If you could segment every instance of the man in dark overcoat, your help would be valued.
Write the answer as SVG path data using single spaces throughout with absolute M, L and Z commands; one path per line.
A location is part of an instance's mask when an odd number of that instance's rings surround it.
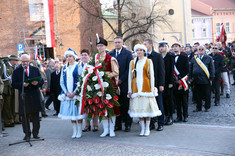
M 164 112 L 163 99 L 163 94 L 165 82 L 165 67 L 163 58 L 161 54 L 153 50 L 153 41 L 150 39 L 146 39 L 144 42 L 145 47 L 146 45 L 147 50 L 146 57 L 152 60 L 154 66 L 154 70 L 155 86 L 158 90 L 158 95 L 156 99 L 160 110 L 162 113 L 162 115 L 158 117 L 158 126 L 157 131 L 161 131 L 163 130 L 163 126 L 165 121 L 164 116 L 165 116 Z M 150 127 L 150 129 L 155 129 L 155 121 L 153 117 L 151 120 Z
M 39 69 L 30 65 L 29 64 L 30 58 L 28 54 L 23 54 L 21 57 L 21 65 L 15 70 L 14 71 L 12 77 L 12 87 L 19 90 L 19 114 L 22 115 L 22 123 L 23 131 L 25 134 L 24 140 L 28 141 L 31 137 L 31 133 L 29 121 L 31 120 L 33 125 L 32 134 L 33 134 L 33 138 L 38 139 L 39 139 L 39 135 L 38 137 L 40 127 L 39 114 L 40 111 L 42 111 L 42 104 L 40 96 L 40 92 L 39 87 L 41 87 L 42 86 L 44 82 L 42 78 L 38 80 L 33 81 L 30 83 L 23 82 L 23 74 L 25 74 L 25 80 L 41 76 Z M 24 97 L 22 101 L 22 98 L 22 86 L 24 86 Z M 26 113 L 26 118 L 25 118 L 24 114 L 25 112 Z M 25 107 L 25 111 L 24 113 L 24 105 Z
M 128 90 L 128 78 L 129 66 L 130 62 L 133 58 L 132 54 L 130 51 L 123 47 L 123 39 L 120 37 L 118 36 L 114 38 L 114 41 L 115 49 L 110 52 L 109 54 L 117 59 L 119 66 L 119 78 L 118 83 L 120 90 L 119 103 L 121 104 L 120 109 L 120 116 L 118 116 L 116 122 L 115 126 L 115 130 L 121 130 L 122 128 L 122 121 L 126 122 L 125 123 L 125 132 L 129 132 L 131 127 L 132 122 L 132 118 L 130 117 L 128 113 L 129 107 L 129 99 L 127 98 Z

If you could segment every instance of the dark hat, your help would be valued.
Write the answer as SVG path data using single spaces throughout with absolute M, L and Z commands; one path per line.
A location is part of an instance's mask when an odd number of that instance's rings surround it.
M 159 45 L 159 47 L 168 45 L 168 42 L 164 41 L 162 41 L 158 43 Z
M 185 47 L 191 47 L 189 43 L 187 43 Z
M 14 60 L 18 61 L 19 60 L 17 56 L 15 55 L 9 55 L 8 58 L 10 60 Z
M 106 46 L 108 45 L 108 43 L 104 38 L 100 37 L 98 38 L 97 39 L 96 46 L 98 44 L 102 44 Z

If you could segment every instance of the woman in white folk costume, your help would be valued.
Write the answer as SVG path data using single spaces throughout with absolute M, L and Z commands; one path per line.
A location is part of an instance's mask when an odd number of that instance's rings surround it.
M 60 113 L 59 111 L 58 117 L 62 119 L 64 119 L 71 120 L 73 128 L 73 131 L 72 138 L 80 138 L 82 135 L 82 120 L 87 116 L 79 114 L 79 105 L 75 105 L 75 104 L 77 97 L 75 94 L 77 89 L 78 76 L 78 70 L 79 66 L 77 62 L 75 61 L 78 57 L 78 56 L 75 51 L 71 50 L 73 49 L 68 49 L 65 53 L 64 55 L 66 59 L 67 63 L 63 68 L 61 74 L 60 81 L 60 85 L 62 89 L 62 93 L 58 96 L 58 98 L 61 102 Z
M 88 62 L 89 62 L 90 58 L 90 54 L 89 50 L 85 49 L 84 48 L 81 52 L 81 61 L 79 65 L 79 75 L 80 75 L 84 72 Z M 91 131 L 95 132 L 98 131 L 98 116 L 96 116 L 92 119 L 93 125 L 93 130 Z M 86 125 L 84 129 L 81 131 L 86 132 L 91 130 L 90 120 L 89 122 L 86 118 L 85 121 L 85 123 Z
M 158 94 L 157 88 L 154 87 L 154 73 L 153 64 L 151 60 L 144 56 L 145 52 L 147 52 L 147 48 L 142 44 L 139 44 L 135 45 L 134 50 L 137 54 L 137 57 L 133 60 L 130 63 L 128 82 L 128 95 L 130 98 L 129 114 L 132 118 L 135 117 L 139 117 L 139 122 L 141 127 L 141 131 L 140 135 L 143 136 L 143 135 L 148 136 L 150 133 L 149 124 L 150 126 L 150 121 L 151 117 L 159 116 L 161 115 L 161 111 L 159 109 L 155 98 Z
M 107 41 L 104 39 L 100 37 L 97 40 L 96 46 L 99 53 L 99 59 L 100 61 L 105 63 L 105 68 L 103 67 L 105 73 L 107 73 L 109 78 L 111 79 L 112 83 L 116 89 L 113 91 L 115 92 L 117 88 L 116 77 L 118 77 L 119 73 L 119 68 L 117 60 L 113 57 L 112 57 L 107 53 L 105 51 L 107 47 Z M 120 115 L 119 107 L 115 106 L 114 107 L 114 116 L 103 117 L 102 122 L 102 126 L 103 124 L 104 131 L 100 136 L 100 137 L 104 137 L 109 134 L 111 138 L 115 136 L 114 128 L 116 119 L 116 116 Z

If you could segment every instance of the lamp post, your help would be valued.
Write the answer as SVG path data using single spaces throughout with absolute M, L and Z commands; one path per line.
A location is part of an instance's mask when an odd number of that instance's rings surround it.
M 91 47 L 91 52 L 92 50 L 93 41 L 92 40 L 91 37 L 89 42 Z
M 62 42 L 61 41 L 59 45 L 60 49 L 60 58 L 62 62 L 61 48 L 62 47 L 64 46 Z

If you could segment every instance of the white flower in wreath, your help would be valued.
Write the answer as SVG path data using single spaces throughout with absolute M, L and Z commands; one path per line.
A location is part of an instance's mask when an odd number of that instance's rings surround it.
M 100 78 L 102 78 L 104 76 L 104 72 L 102 71 L 98 73 Z
M 95 81 L 99 78 L 97 76 L 93 76 L 92 79 L 94 81 Z
M 95 84 L 94 86 L 96 90 L 100 89 L 101 88 L 99 84 Z
M 92 88 L 88 85 L 87 84 L 87 89 L 88 91 L 92 91 Z
M 109 85 L 109 83 L 107 82 L 103 82 L 103 87 L 108 87 Z
M 84 72 L 82 72 L 81 77 L 84 77 Z
M 77 82 L 77 87 L 80 87 L 80 82 Z
M 110 100 L 111 98 L 112 100 L 112 96 L 110 94 L 106 94 L 106 99 Z
M 102 94 L 100 90 L 98 93 L 97 91 L 97 94 L 100 98 L 102 95 Z
M 92 97 L 88 94 L 86 94 L 87 99 L 88 98 L 90 98 Z
M 89 68 L 88 71 L 88 73 L 93 73 L 93 69 L 91 68 Z

